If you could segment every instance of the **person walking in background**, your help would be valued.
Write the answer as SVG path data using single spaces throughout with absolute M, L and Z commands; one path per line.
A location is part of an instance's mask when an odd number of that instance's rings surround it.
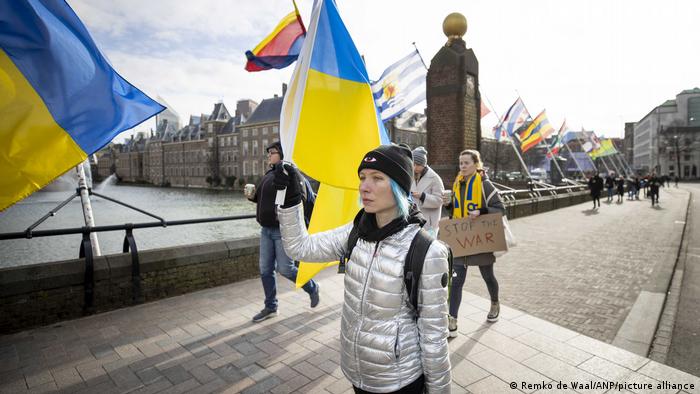
M 411 185 L 411 194 L 419 209 L 426 220 L 425 228 L 436 237 L 439 227 L 439 221 L 441 217 L 442 205 L 442 198 L 444 191 L 444 186 L 442 180 L 427 164 L 427 152 L 424 147 L 420 146 L 412 151 L 413 159 L 413 169 L 414 179 Z
M 483 163 L 479 152 L 475 150 L 465 150 L 460 153 L 459 160 L 459 172 L 452 187 L 451 218 L 469 218 L 473 220 L 483 214 L 500 212 L 504 213 L 505 209 L 497 190 L 483 170 Z M 500 312 L 499 297 L 499 286 L 494 273 L 494 264 L 496 260 L 494 253 L 490 252 L 467 256 L 454 258 L 453 265 L 454 270 L 450 292 L 449 332 L 451 337 L 457 336 L 457 319 L 462 297 L 463 288 L 466 278 L 467 266 L 478 266 L 488 290 L 491 302 L 491 307 L 487 315 L 487 322 L 494 322 L 498 320 Z
M 678 188 L 679 176 L 677 175 L 673 177 L 675 178 L 674 179 L 675 187 Z
M 263 309 L 253 317 L 253 322 L 258 322 L 276 316 L 278 306 L 275 270 L 290 281 L 295 282 L 298 270 L 293 260 L 287 256 L 283 247 L 276 210 L 275 200 L 277 190 L 274 184 L 275 169 L 280 168 L 282 164 L 283 154 L 280 142 L 274 142 L 266 148 L 269 168 L 256 188 L 252 190 L 246 189 L 248 199 L 256 204 L 256 220 L 261 226 L 259 261 L 259 268 L 265 297 Z M 311 308 L 315 308 L 320 300 L 318 283 L 311 280 L 303 286 L 303 290 L 309 294 Z M 300 186 L 304 187 L 301 175 L 297 173 L 295 180 Z
M 334 229 L 309 235 L 304 224 L 298 188 L 290 179 L 295 171 L 290 165 L 287 176 L 280 169 L 276 173 L 276 183 L 287 190 L 285 202 L 277 211 L 285 250 L 294 258 L 308 262 L 324 262 L 337 260 L 348 256 L 344 281 L 344 298 L 340 328 L 340 362 L 342 371 L 357 393 L 373 392 L 380 393 L 450 393 L 451 373 L 447 335 L 447 310 L 448 248 L 434 238 L 430 243 L 417 285 L 418 309 L 408 300 L 404 271 L 409 248 L 425 222 L 420 212 L 412 208 L 409 198 L 413 172 L 411 150 L 397 145 L 384 145 L 365 154 L 358 168 L 360 194 L 364 208 L 359 211 L 353 222 Z M 348 251 L 350 234 L 357 234 L 356 244 Z
M 617 195 L 618 196 L 617 201 L 619 203 L 623 203 L 624 197 L 623 199 L 624 193 L 625 180 L 623 176 L 619 176 L 616 181 Z
M 603 188 L 603 180 L 596 171 L 593 176 L 588 180 L 588 185 L 590 192 L 591 197 L 593 201 L 593 209 L 596 209 L 596 202 L 599 209 L 600 207 L 600 194 Z
M 613 199 L 615 180 L 613 174 L 609 173 L 608 173 L 605 179 L 605 186 L 607 190 L 607 198 L 606 202 L 610 203 Z
M 649 194 L 651 197 L 651 201 L 652 207 L 659 204 L 659 191 L 661 184 L 662 180 L 657 176 L 655 172 L 652 172 L 651 176 L 649 180 Z

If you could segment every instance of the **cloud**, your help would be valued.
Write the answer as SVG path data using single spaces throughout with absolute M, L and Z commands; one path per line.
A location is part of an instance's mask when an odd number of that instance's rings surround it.
M 465 40 L 479 58 L 481 90 L 501 114 L 520 94 L 533 115 L 546 108 L 552 124 L 559 124 L 565 117 L 571 126 L 600 130 L 607 135 L 623 135 L 624 122 L 638 120 L 658 104 L 697 84 L 697 71 L 700 67 L 700 54 L 692 49 L 700 46 L 700 27 L 693 18 L 700 13 L 700 2 L 687 0 L 665 3 L 649 0 L 562 2 L 554 0 L 521 1 L 447 0 L 436 2 L 401 0 L 337 0 L 339 10 L 359 50 L 365 57 L 370 77 L 378 77 L 384 68 L 411 51 L 415 41 L 427 64 L 445 42 L 441 27 L 444 16 L 457 10 L 467 17 L 469 25 Z M 161 94 L 183 117 L 209 111 L 221 97 L 231 109 L 240 98 L 262 99 L 280 91 L 281 84 L 289 80 L 291 69 L 253 73 L 243 71 L 244 51 L 256 45 L 292 7 L 291 2 L 276 0 L 237 1 L 203 0 L 195 2 L 180 0 L 151 0 L 146 2 L 131 0 L 69 0 L 117 70 L 137 86 L 152 94 Z M 299 0 L 298 4 L 303 18 L 308 23 L 312 0 Z

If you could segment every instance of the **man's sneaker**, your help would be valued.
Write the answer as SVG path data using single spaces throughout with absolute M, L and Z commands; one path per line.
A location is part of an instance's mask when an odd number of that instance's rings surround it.
M 260 322 L 269 318 L 277 316 L 277 311 L 275 310 L 271 310 L 267 308 L 264 308 L 264 309 L 254 316 L 252 320 L 254 322 Z
M 494 322 L 498 321 L 498 319 L 500 311 L 500 307 L 498 302 L 494 303 L 492 303 L 491 306 L 490 310 L 487 316 L 487 321 L 490 322 Z
M 458 335 L 457 328 L 457 319 L 451 316 L 448 316 L 448 321 L 449 337 L 452 338 L 456 337 Z
M 316 292 L 310 294 L 310 308 L 314 308 L 319 304 L 320 300 L 320 287 L 318 283 L 316 283 Z

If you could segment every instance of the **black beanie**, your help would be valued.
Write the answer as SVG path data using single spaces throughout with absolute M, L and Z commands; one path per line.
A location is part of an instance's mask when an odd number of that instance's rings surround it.
M 281 159 L 285 158 L 284 157 L 284 156 L 281 144 L 279 141 L 275 141 L 266 147 L 266 152 L 273 148 L 277 150 L 279 152 L 280 158 Z
M 391 144 L 392 145 L 383 145 L 367 153 L 362 160 L 358 168 L 358 173 L 364 169 L 374 169 L 383 172 L 397 183 L 408 195 L 410 192 L 413 174 L 413 169 L 412 154 L 411 150 L 403 146 Z

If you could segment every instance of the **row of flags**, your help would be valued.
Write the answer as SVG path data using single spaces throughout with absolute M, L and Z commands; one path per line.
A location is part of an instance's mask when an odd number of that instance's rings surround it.
M 520 151 L 524 153 L 541 143 L 554 134 L 554 130 L 547 117 L 546 110 L 542 110 L 533 120 L 524 104 L 522 98 L 518 97 L 493 129 L 495 139 L 500 140 L 504 138 L 517 139 L 520 143 Z M 561 148 L 571 140 L 578 139 L 584 151 L 592 158 L 604 157 L 619 153 L 610 139 L 600 140 L 593 131 L 583 131 L 579 134 L 569 130 L 565 119 L 558 131 L 551 139 L 547 145 L 546 157 L 551 158 L 558 155 Z

